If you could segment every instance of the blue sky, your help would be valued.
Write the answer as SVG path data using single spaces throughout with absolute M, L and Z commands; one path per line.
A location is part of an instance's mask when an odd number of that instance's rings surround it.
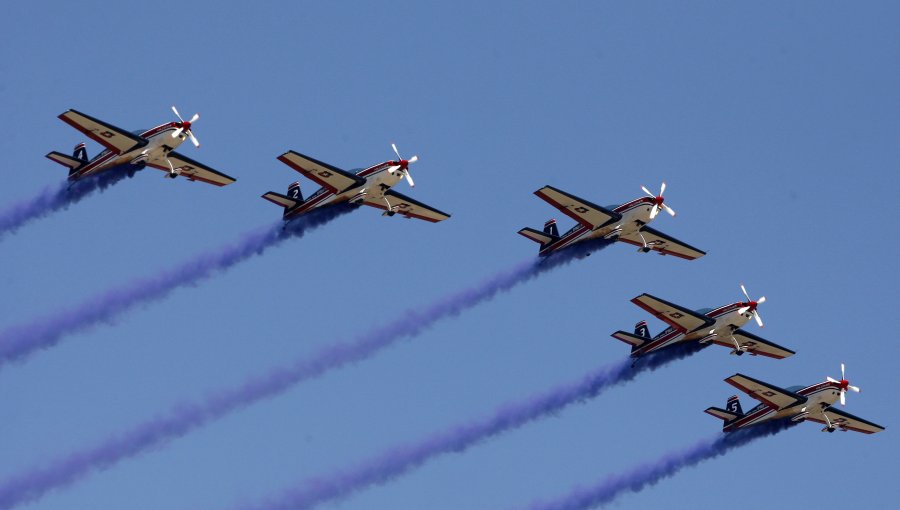
M 878 507 L 900 495 L 890 476 L 897 466 L 894 315 L 898 214 L 891 194 L 897 187 L 900 68 L 899 6 L 891 2 L 627 3 L 548 3 L 234 4 L 195 2 L 176 5 L 34 2 L 10 4 L 3 13 L 0 66 L 6 185 L 0 187 L 0 208 L 65 179 L 65 169 L 41 157 L 50 150 L 68 151 L 85 137 L 54 117 L 71 107 L 131 130 L 171 121 L 170 105 L 202 116 L 193 128 L 203 147 L 181 151 L 239 179 L 226 189 L 168 180 L 153 169 L 0 240 L 0 326 L 79 302 L 115 284 L 154 273 L 278 218 L 280 210 L 258 197 L 267 190 L 283 191 L 298 176 L 274 158 L 289 148 L 349 169 L 392 158 L 390 143 L 421 160 L 411 168 L 418 186 L 399 190 L 454 215 L 441 224 L 382 218 L 376 210 L 361 210 L 199 285 L 187 288 L 0 372 L 0 479 L 106 437 L 168 408 L 365 330 L 534 255 L 537 247 L 514 232 L 560 215 L 531 193 L 547 183 L 602 204 L 628 201 L 665 180 L 677 218 L 663 217 L 654 226 L 710 253 L 696 262 L 635 253 L 630 246 L 615 246 L 521 287 L 357 365 L 322 377 L 33 503 L 29 508 L 226 508 L 283 490 L 299 480 L 335 469 L 577 376 L 628 353 L 610 334 L 648 316 L 627 300 L 646 291 L 696 309 L 739 300 L 739 282 L 769 299 L 760 309 L 767 328 L 749 330 L 799 352 L 785 361 L 732 356 L 713 348 L 590 401 L 459 454 L 446 456 L 390 484 L 363 492 L 331 508 L 497 508 L 550 497 L 714 433 L 721 424 L 701 411 L 735 393 L 722 379 L 738 371 L 787 387 L 838 375 L 841 360 L 863 394 L 851 394 L 845 410 L 889 427 L 879 435 L 822 434 L 810 423 L 702 465 L 617 504 L 623 508 L 651 508 L 687 500 L 700 507 L 758 508 L 759 490 L 784 506 L 808 503 L 828 473 L 841 483 L 823 497 L 829 506 Z

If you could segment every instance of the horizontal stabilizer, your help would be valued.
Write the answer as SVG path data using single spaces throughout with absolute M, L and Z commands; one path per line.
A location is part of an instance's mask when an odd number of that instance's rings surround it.
M 54 151 L 47 154 L 46 157 L 51 160 L 58 163 L 71 169 L 78 168 L 87 162 L 84 160 L 78 159 L 68 155 L 55 151 Z
M 285 208 L 290 208 L 295 206 L 300 203 L 300 202 L 284 195 L 278 193 L 272 192 L 267 192 L 261 197 L 277 205 L 281 206 Z
M 527 238 L 539 243 L 543 245 L 553 242 L 560 238 L 534 229 L 526 227 L 517 232 Z
M 715 407 L 711 407 L 703 411 L 708 414 L 721 419 L 727 422 L 735 419 L 740 417 L 740 415 L 736 414 L 720 408 Z
M 618 331 L 614 333 L 613 332 L 612 337 L 629 344 L 635 347 L 639 347 L 649 339 L 623 331 Z

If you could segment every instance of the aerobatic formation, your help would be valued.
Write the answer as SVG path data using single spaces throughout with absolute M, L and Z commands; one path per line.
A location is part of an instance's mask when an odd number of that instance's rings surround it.
M 338 344 L 286 368 L 279 367 L 245 385 L 221 391 L 216 401 L 180 404 L 163 421 L 156 418 L 105 443 L 80 451 L 34 470 L 15 474 L 0 482 L 0 507 L 7 508 L 41 497 L 49 490 L 71 484 L 91 471 L 100 470 L 261 399 L 277 394 L 297 383 L 370 356 L 399 339 L 415 336 L 439 319 L 455 315 L 536 276 L 619 241 L 636 246 L 641 253 L 655 252 L 688 260 L 704 257 L 707 253 L 649 226 L 661 212 L 677 215 L 665 198 L 666 182 L 656 194 L 641 186 L 646 195 L 619 205 L 603 206 L 548 185 L 533 193 L 577 223 L 561 236 L 555 218 L 547 221 L 542 230 L 525 227 L 517 233 L 541 245 L 536 258 L 404 316 L 402 321 L 372 328 L 352 342 Z M 260 505 L 265 507 L 305 508 L 349 495 L 368 486 L 390 480 L 440 454 L 461 451 L 478 442 L 588 398 L 714 344 L 729 348 L 731 354 L 783 359 L 796 352 L 742 329 L 749 321 L 764 327 L 758 308 L 767 298 L 752 299 L 743 284 L 739 286 L 746 299 L 714 308 L 693 310 L 645 292 L 630 301 L 668 325 L 654 337 L 646 321 L 637 322 L 633 332 L 618 330 L 611 336 L 631 346 L 629 356 L 571 383 L 503 406 L 491 415 L 454 426 L 416 443 L 401 445 L 361 464 L 307 482 Z M 166 273 L 115 288 L 80 305 L 0 332 L 0 364 L 55 345 L 64 334 L 94 326 L 143 302 L 163 298 L 175 287 L 194 283 L 261 252 L 283 240 L 296 237 L 362 205 L 382 210 L 383 216 L 401 216 L 439 223 L 451 215 L 392 189 L 403 180 L 414 187 L 409 168 L 419 157 L 402 158 L 395 144 L 391 145 L 396 158 L 351 172 L 291 150 L 276 158 L 321 188 L 304 198 L 299 180 L 289 185 L 286 194 L 267 192 L 261 197 L 283 208 L 283 222 L 243 235 L 233 244 L 185 261 Z M 745 413 L 737 396 L 729 397 L 725 408 L 709 407 L 705 412 L 724 421 L 721 434 L 680 451 L 663 455 L 653 469 L 629 471 L 588 488 L 580 488 L 556 501 L 532 503 L 532 508 L 586 508 L 607 503 L 625 491 L 637 491 L 689 466 L 807 420 L 823 424 L 822 431 L 881 432 L 884 427 L 842 411 L 848 391 L 861 391 L 847 381 L 843 362 L 840 379 L 829 378 L 813 385 L 782 388 L 739 373 L 724 380 L 760 403 Z M 102 190 L 148 166 L 165 172 L 164 176 L 224 186 L 234 183 L 235 179 L 175 151 L 186 139 L 199 148 L 193 129 L 199 113 L 185 121 L 172 105 L 177 120 L 146 130 L 128 131 L 70 108 L 58 117 L 104 147 L 91 159 L 84 143 L 77 144 L 71 156 L 54 150 L 45 156 L 69 169 L 67 183 L 0 211 L 0 235 L 14 231 L 26 223 L 77 202 L 96 190 Z

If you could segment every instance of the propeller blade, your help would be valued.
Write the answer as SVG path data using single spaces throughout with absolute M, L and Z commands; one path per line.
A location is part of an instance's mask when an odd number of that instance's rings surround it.
M 845 367 L 844 363 L 841 363 L 841 368 L 842 380 L 844 380 L 846 379 L 845 374 Z
M 677 216 L 676 215 L 676 212 L 669 206 L 667 204 L 663 204 L 663 208 L 673 217 Z
M 398 169 L 401 167 L 398 165 L 393 165 L 388 168 L 388 172 L 392 174 Z
M 406 179 L 410 186 L 410 187 L 414 187 L 415 185 L 408 170 L 404 170 L 404 175 Z
M 415 155 L 409 159 L 408 162 L 409 164 L 414 163 L 418 161 L 418 157 L 419 156 Z
M 740 284 L 741 289 L 748 301 L 752 301 L 752 300 L 746 290 L 744 285 L 742 284 Z
M 184 130 L 184 128 L 180 127 L 179 126 L 172 134 L 172 138 L 178 138 Z
M 754 311 L 753 315 L 757 323 L 761 328 L 764 327 L 763 321 L 762 320 L 758 312 L 754 310 Z
M 648 195 L 655 198 L 655 195 L 650 192 L 645 186 L 641 186 L 641 189 Z
M 738 309 L 738 313 L 742 315 L 747 312 L 750 308 L 751 307 L 743 307 Z
M 831 376 L 827 376 L 826 379 L 829 382 L 835 383 L 839 383 L 839 381 L 830 377 Z
M 397 156 L 398 160 L 402 160 L 402 159 L 396 146 L 393 142 L 391 145 L 393 150 Z
M 659 211 L 659 206 L 656 204 L 654 204 L 651 210 L 649 218 L 652 220 L 656 217 Z
M 663 181 L 661 185 L 661 188 L 659 196 L 663 196 L 666 188 L 666 183 Z
M 859 387 L 848 385 L 848 389 L 849 389 L 857 393 L 860 393 L 861 391 Z
M 172 110 L 182 123 L 183 122 L 184 122 L 183 118 L 182 118 L 174 105 L 171 108 Z
M 846 405 L 846 401 L 845 394 L 846 392 L 842 390 L 840 393 L 840 402 L 842 406 Z
M 766 301 L 766 297 L 764 295 L 757 300 L 758 305 L 764 303 Z
M 199 118 L 199 113 L 195 113 L 194 115 L 189 122 L 192 123 L 196 122 Z
M 200 144 L 196 137 L 193 135 L 192 131 L 188 130 L 187 133 L 195 147 L 198 148 L 200 147 Z

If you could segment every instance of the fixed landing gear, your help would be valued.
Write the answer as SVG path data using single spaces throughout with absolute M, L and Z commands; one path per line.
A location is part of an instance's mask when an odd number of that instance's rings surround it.
M 389 210 L 387 211 L 385 211 L 381 214 L 384 216 L 393 217 L 396 213 L 395 211 Z

